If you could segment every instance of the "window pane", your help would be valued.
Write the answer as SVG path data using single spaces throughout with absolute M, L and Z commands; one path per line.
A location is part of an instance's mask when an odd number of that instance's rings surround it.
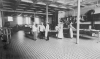
M 23 24 L 23 20 L 21 16 L 19 16 L 18 15 L 17 20 L 18 25 L 22 25 Z
M 8 21 L 13 21 L 13 17 L 9 16 L 8 17 Z
M 38 24 L 39 24 L 39 18 L 35 18 L 35 23 Z

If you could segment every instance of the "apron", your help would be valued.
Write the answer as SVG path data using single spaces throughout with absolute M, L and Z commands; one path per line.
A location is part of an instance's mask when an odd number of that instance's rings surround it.
M 63 38 L 63 24 L 58 25 L 60 26 L 59 29 L 58 34 L 58 38 Z
M 45 31 L 45 37 L 47 37 L 49 30 L 49 25 L 47 25 Z

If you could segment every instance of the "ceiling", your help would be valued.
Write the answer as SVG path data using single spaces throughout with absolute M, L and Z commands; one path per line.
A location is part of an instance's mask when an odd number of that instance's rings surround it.
M 46 5 L 49 5 L 48 9 L 49 15 L 52 15 L 54 12 L 59 11 L 68 11 L 72 10 L 77 9 L 77 0 L 0 0 L 0 10 L 8 12 L 12 12 L 13 14 L 13 12 L 31 14 L 35 14 L 33 13 L 45 15 L 46 11 Z M 82 8 L 92 5 L 99 5 L 100 1 L 100 0 L 80 0 L 81 2 L 81 8 Z

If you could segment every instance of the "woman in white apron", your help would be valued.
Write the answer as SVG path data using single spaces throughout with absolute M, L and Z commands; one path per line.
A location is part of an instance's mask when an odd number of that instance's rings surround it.
M 69 25 L 69 27 L 70 37 L 72 40 L 73 36 L 73 29 L 75 29 L 72 25 L 72 21 Z
M 49 23 L 46 24 L 45 33 L 45 39 L 48 40 L 49 40 Z
M 58 38 L 62 39 L 63 37 L 63 23 L 61 21 L 58 25 L 59 29 L 58 30 Z
M 56 36 L 58 39 L 58 32 L 59 28 L 58 24 L 55 28 L 56 32 L 57 30 Z

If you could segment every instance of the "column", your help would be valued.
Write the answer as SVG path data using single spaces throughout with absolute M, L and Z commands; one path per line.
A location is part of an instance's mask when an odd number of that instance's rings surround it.
M 79 35 L 80 23 L 80 0 L 76 0 L 78 1 L 78 8 L 77 19 L 77 35 L 76 44 L 80 43 L 79 42 Z
M 35 21 L 35 12 L 34 14 L 34 23 Z
M 2 27 L 2 11 L 0 9 L 0 27 Z
M 74 8 L 73 12 L 74 10 L 74 15 L 72 16 L 76 16 L 75 13 L 76 15 L 75 10 Z
M 48 21 L 48 3 L 46 6 L 46 24 Z

